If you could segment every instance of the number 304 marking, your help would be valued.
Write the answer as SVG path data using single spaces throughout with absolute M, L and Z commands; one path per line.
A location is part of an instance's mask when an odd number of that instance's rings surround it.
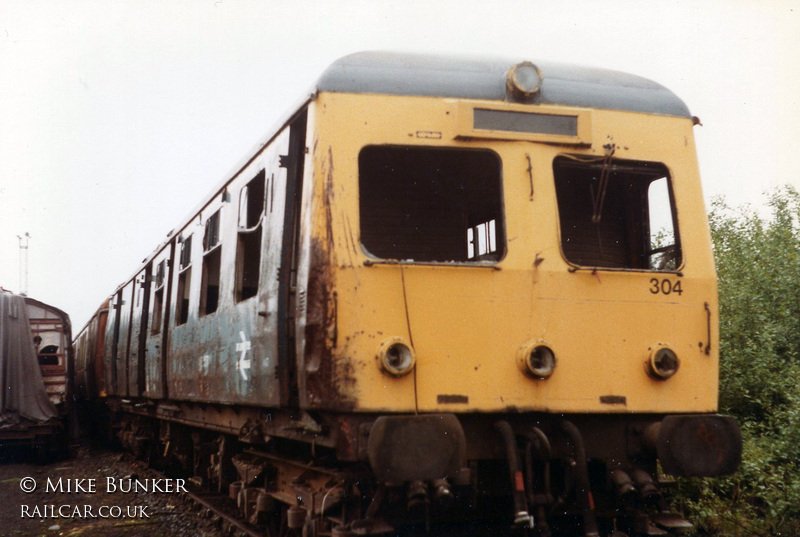
M 681 295 L 683 291 L 681 285 L 681 280 L 673 281 L 669 279 L 664 279 L 650 278 L 650 287 L 649 289 L 652 294 L 661 294 L 668 295 L 674 293 Z

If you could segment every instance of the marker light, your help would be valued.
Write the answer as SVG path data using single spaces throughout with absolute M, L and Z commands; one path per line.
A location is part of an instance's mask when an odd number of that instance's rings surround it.
M 529 99 L 539 91 L 542 85 L 543 77 L 541 70 L 535 65 L 529 61 L 525 61 L 515 65 L 507 72 L 507 87 L 517 98 Z
M 539 340 L 537 341 L 529 342 L 520 347 L 517 353 L 517 361 L 518 365 L 523 372 L 538 379 L 545 379 L 551 376 L 554 371 L 556 365 L 555 354 L 546 342 Z
M 377 356 L 382 369 L 391 375 L 399 377 L 408 374 L 413 368 L 415 364 L 415 355 L 410 345 L 403 339 L 399 337 L 385 339 L 380 345 Z
M 648 362 L 649 367 L 648 372 L 655 378 L 661 380 L 665 380 L 670 378 L 678 371 L 680 362 L 674 351 L 664 346 L 657 346 L 651 351 Z

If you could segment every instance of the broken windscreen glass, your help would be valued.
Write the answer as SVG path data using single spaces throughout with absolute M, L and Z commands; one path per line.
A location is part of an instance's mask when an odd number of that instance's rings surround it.
M 606 158 L 590 159 L 562 155 L 554 160 L 554 174 L 559 213 L 562 250 L 567 260 L 575 265 L 591 267 L 675 271 L 681 264 L 681 252 L 678 237 L 674 205 L 672 200 L 669 175 L 665 166 L 659 163 Z
M 438 148 L 410 146 L 368 146 L 359 154 L 359 197 L 362 246 L 372 256 L 383 259 L 425 262 L 462 262 L 497 261 L 503 256 L 505 242 L 502 209 L 501 167 L 500 158 L 491 151 L 475 149 Z

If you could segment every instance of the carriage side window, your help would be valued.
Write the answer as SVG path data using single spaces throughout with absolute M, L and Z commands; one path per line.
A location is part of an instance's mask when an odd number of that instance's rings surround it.
M 36 351 L 38 360 L 40 366 L 64 366 L 64 351 L 65 339 L 63 333 L 63 327 L 60 322 L 55 322 L 50 319 L 44 318 L 35 318 L 31 317 L 30 322 L 33 335 L 33 345 Z
M 501 178 L 501 162 L 496 154 L 488 150 L 422 147 L 370 146 L 363 149 L 359 156 L 359 197 L 362 246 L 370 255 L 384 259 L 430 262 L 463 262 L 496 261 L 502 258 L 505 246 Z
M 164 298 L 164 287 L 165 279 L 166 261 L 162 260 L 156 267 L 154 278 L 154 295 L 152 313 L 150 317 L 151 321 L 151 326 L 150 333 L 153 335 L 160 333 L 161 329 Z
M 200 316 L 206 315 L 215 312 L 218 308 L 221 259 L 220 226 L 220 211 L 218 210 L 206 220 L 203 244 L 204 248 L 202 279 L 202 290 L 200 306 Z
M 265 205 L 265 173 L 263 169 L 258 175 L 241 189 L 239 200 L 238 233 L 236 263 L 235 296 L 237 302 L 247 299 L 256 295 L 258 290 L 261 255 L 262 224 Z
M 591 267 L 668 271 L 675 270 L 681 265 L 681 251 L 677 233 L 676 214 L 672 198 L 668 171 L 661 163 L 630 161 L 615 159 L 589 159 L 561 156 L 554 160 L 554 174 L 560 221 L 562 249 L 567 260 L 576 265 Z
M 38 356 L 39 365 L 55 366 L 59 365 L 58 346 L 45 343 L 43 343 L 43 338 L 38 332 L 33 338 L 34 347 Z M 45 334 L 49 338 L 54 334 Z
M 191 256 L 192 236 L 187 236 L 183 241 L 181 245 L 180 262 L 177 294 L 176 315 L 176 324 L 181 325 L 187 322 L 190 300 L 191 278 Z
M 39 365 L 59 365 L 58 346 L 54 345 L 47 345 L 40 350 L 38 355 Z

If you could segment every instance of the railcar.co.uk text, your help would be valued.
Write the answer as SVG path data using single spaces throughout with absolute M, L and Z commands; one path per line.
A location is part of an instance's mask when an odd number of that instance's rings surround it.
M 109 494 L 176 493 L 187 493 L 186 481 L 182 479 L 163 478 L 147 479 L 106 477 L 100 480 L 96 478 L 48 478 L 44 484 L 44 492 L 48 494 L 73 494 L 77 495 L 95 494 L 102 492 Z M 49 519 L 58 518 L 149 518 L 148 506 L 140 505 L 105 505 L 97 506 L 86 504 L 64 504 L 47 503 L 38 505 L 21 505 L 21 517 Z M 20 489 L 27 494 L 35 492 L 39 485 L 34 477 L 25 477 L 20 480 Z M 105 488 L 99 488 L 103 483 Z

